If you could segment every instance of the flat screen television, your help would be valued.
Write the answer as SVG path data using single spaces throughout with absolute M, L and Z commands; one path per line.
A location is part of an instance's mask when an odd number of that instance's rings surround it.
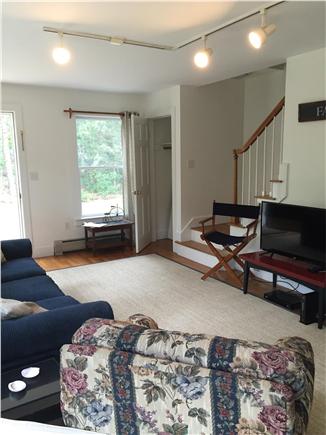
M 261 235 L 260 244 L 262 250 L 308 261 L 313 264 L 325 267 L 326 263 L 326 209 L 278 203 L 262 202 L 261 230 Z

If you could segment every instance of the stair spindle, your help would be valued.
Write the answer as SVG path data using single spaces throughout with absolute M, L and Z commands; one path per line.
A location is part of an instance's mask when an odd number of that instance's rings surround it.
M 248 153 L 249 162 L 248 167 L 248 177 L 249 181 L 248 186 L 248 203 L 250 206 L 251 200 L 251 148 L 250 146 Z
M 242 181 L 241 194 L 242 200 L 241 198 L 241 203 L 244 204 L 244 168 L 245 158 L 245 154 L 242 154 Z
M 256 144 L 256 155 L 255 172 L 255 195 L 258 196 L 258 155 L 259 141 L 259 137 L 257 137 Z
M 272 133 L 272 139 L 271 156 L 271 176 L 270 180 L 273 180 L 274 178 L 273 173 L 274 175 L 274 151 L 275 133 L 275 117 L 273 118 Z M 272 198 L 272 191 L 270 191 L 270 195 Z
M 283 143 L 284 125 L 284 117 L 285 107 L 283 107 L 283 109 L 281 111 L 281 129 L 280 146 L 280 163 L 284 162 L 283 161 Z
M 266 134 L 267 128 L 267 126 L 264 130 L 264 139 L 263 156 L 263 187 L 262 196 L 265 196 L 266 188 L 266 139 L 267 133 Z

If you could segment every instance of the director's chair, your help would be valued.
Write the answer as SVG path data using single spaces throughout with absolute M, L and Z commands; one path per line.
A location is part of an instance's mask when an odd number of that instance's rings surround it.
M 242 282 L 228 263 L 233 259 L 244 270 L 244 262 L 240 259 L 238 255 L 243 248 L 253 239 L 256 237 L 256 231 L 259 217 L 260 207 L 258 206 L 229 204 L 225 203 L 218 203 L 214 201 L 213 206 L 213 213 L 211 217 L 201 221 L 202 229 L 201 239 L 205 241 L 213 254 L 218 259 L 218 263 L 202 276 L 203 281 L 216 272 L 223 267 L 224 267 L 229 277 L 241 288 L 242 286 Z M 243 236 L 235 236 L 217 231 L 206 232 L 205 223 L 212 221 L 213 227 L 215 226 L 215 216 L 220 216 L 253 219 L 250 223 L 244 227 L 247 233 Z M 221 250 L 217 249 L 213 244 L 214 243 L 222 246 L 227 253 L 223 255 Z

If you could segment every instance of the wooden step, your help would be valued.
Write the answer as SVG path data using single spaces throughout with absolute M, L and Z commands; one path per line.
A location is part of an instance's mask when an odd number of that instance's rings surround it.
M 177 244 L 199 251 L 212 256 L 215 257 L 212 253 L 208 246 L 205 244 L 189 240 L 190 241 L 179 242 L 181 241 L 176 241 Z M 227 251 L 221 250 L 218 251 L 221 252 L 222 255 L 226 255 L 227 253 Z
M 272 183 L 283 183 L 283 180 L 277 179 L 273 179 L 269 181 Z
M 223 224 L 209 225 L 205 225 L 205 230 L 208 234 L 208 232 L 216 231 L 223 232 L 227 234 L 229 234 L 230 227 L 230 223 L 221 223 Z M 200 225 L 199 227 L 196 227 L 190 228 L 195 231 L 202 232 L 202 228 Z
M 269 195 L 258 195 L 254 197 L 257 199 L 262 199 L 271 200 L 275 200 L 277 199 Z

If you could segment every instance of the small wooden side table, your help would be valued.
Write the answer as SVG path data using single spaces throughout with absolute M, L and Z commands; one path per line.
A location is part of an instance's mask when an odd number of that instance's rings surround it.
M 84 224 L 85 238 L 85 243 L 86 249 L 92 249 L 94 255 L 96 254 L 96 250 L 100 248 L 114 248 L 118 247 L 129 246 L 132 250 L 133 243 L 133 239 L 132 230 L 133 222 L 126 220 L 121 220 L 98 224 Z M 105 233 L 116 230 L 120 230 L 120 237 L 112 238 L 112 235 L 105 235 L 101 237 L 96 237 L 96 233 Z M 125 232 L 127 229 L 129 238 L 127 238 Z

